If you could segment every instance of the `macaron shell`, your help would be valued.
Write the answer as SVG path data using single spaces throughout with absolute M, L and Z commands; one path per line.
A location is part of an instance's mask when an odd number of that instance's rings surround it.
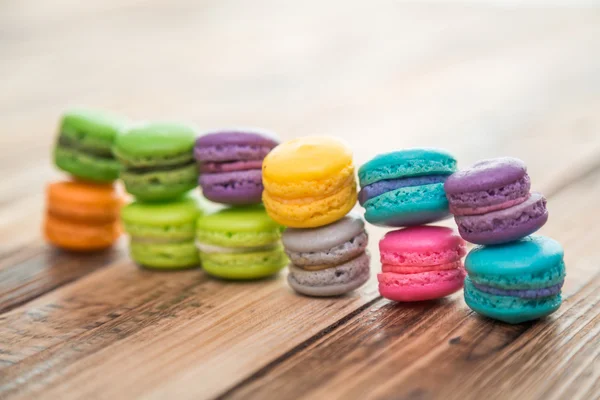
M 300 267 L 326 265 L 331 266 L 341 264 L 358 256 L 366 250 L 368 243 L 368 237 L 367 233 L 363 231 L 353 238 L 337 246 L 326 250 L 310 252 L 298 252 L 291 250 L 286 246 L 285 250 L 292 263 Z M 320 234 L 318 237 L 322 237 Z
M 125 224 L 145 225 L 160 228 L 176 225 L 178 226 L 190 224 L 195 225 L 196 220 L 203 214 L 202 207 L 198 198 L 193 196 L 187 196 L 171 202 L 163 203 L 132 202 L 122 209 L 122 218 Z
M 135 196 L 138 199 L 144 201 L 166 201 L 175 199 L 183 195 L 193 189 L 197 186 L 198 173 L 195 165 L 188 165 L 176 168 L 169 170 L 159 170 L 142 173 L 135 173 L 127 171 L 122 171 L 121 177 L 128 192 Z
M 206 244 L 226 247 L 245 248 L 263 246 L 273 244 L 279 242 L 283 228 L 269 217 L 262 205 L 252 205 L 250 206 L 225 208 L 211 214 L 205 215 L 198 219 L 196 225 L 196 232 L 198 241 Z
M 99 222 L 113 222 L 119 218 L 120 210 L 124 202 L 123 194 L 119 188 L 111 184 L 106 185 L 102 184 L 85 183 L 76 181 L 62 181 L 52 183 L 47 186 L 47 208 L 49 213 L 55 216 L 71 220 L 90 223 Z
M 193 239 L 195 234 L 194 223 L 178 224 L 166 224 L 163 226 L 158 226 L 143 224 L 124 223 L 124 229 L 130 236 L 138 241 L 146 241 L 148 244 L 153 243 L 167 243 L 184 241 Z
M 243 145 L 237 145 L 231 144 L 229 145 L 223 145 L 216 147 L 200 148 L 196 146 L 194 150 L 194 157 L 202 167 L 203 163 L 217 162 L 222 163 L 240 161 L 262 161 L 271 150 L 273 148 L 269 146 Z M 260 167 L 258 168 L 262 168 L 262 162 Z
M 194 157 L 201 165 L 208 162 L 219 162 L 236 161 L 257 160 L 261 161 L 273 148 L 279 144 L 279 140 L 276 135 L 270 132 L 258 130 L 225 130 L 204 134 L 196 140 L 194 152 Z
M 252 170 L 228 172 L 200 175 L 199 182 L 205 197 L 210 200 L 219 203 L 234 205 L 243 205 L 256 204 L 260 203 L 263 189 L 261 169 Z
M 200 253 L 203 268 L 205 272 L 212 276 L 224 279 L 239 280 L 246 280 L 257 279 L 271 276 L 277 273 L 287 265 L 288 260 L 281 246 L 276 246 L 273 250 L 242 253 Z
M 565 276 L 564 251 L 561 245 L 556 241 L 550 238 L 538 235 L 532 235 L 511 243 L 492 246 L 478 246 L 469 252 L 465 261 L 465 267 L 469 274 L 470 279 L 479 284 L 496 287 L 503 289 L 534 289 L 546 287 L 563 281 Z
M 353 291 L 364 285 L 369 279 L 369 273 L 365 272 L 354 281 L 343 284 L 334 284 L 329 286 L 319 287 L 315 287 L 302 285 L 295 281 L 291 275 L 288 275 L 288 283 L 292 289 L 301 294 L 313 297 L 327 297 L 340 296 Z
M 139 166 L 148 166 L 160 164 L 166 164 L 170 157 L 184 156 L 187 161 L 193 159 L 193 153 L 194 143 L 197 135 L 194 129 L 189 126 L 183 124 L 170 122 L 152 122 L 150 123 L 142 123 L 130 126 L 116 139 L 114 147 L 114 152 L 120 159 Z
M 88 224 L 66 220 L 47 215 L 44 225 L 44 235 L 47 241 L 60 248 L 73 251 L 95 251 L 105 249 L 113 245 L 120 235 L 121 229 L 118 222 L 95 224 Z
M 524 322 L 538 319 L 549 315 L 558 310 L 562 302 L 561 294 L 537 299 L 524 299 L 508 296 L 498 296 L 485 293 L 475 288 L 468 278 L 465 280 L 464 297 L 465 301 L 470 308 L 479 314 L 484 316 L 511 324 L 518 324 Z
M 443 189 L 443 185 L 439 183 L 437 184 L 425 185 L 398 189 L 384 194 L 369 200 L 364 204 L 365 210 L 365 219 L 369 222 L 375 225 L 397 227 L 419 225 L 435 222 L 450 217 L 447 200 Z
M 318 252 L 327 251 L 337 246 L 344 244 L 364 232 L 365 226 L 364 221 L 357 213 L 351 212 L 336 222 L 316 228 L 310 229 L 287 228 L 282 235 L 282 241 L 287 250 L 295 252 Z
M 456 161 L 452 155 L 444 150 L 432 148 L 415 148 L 378 155 L 374 158 L 360 167 L 358 172 L 361 188 L 379 181 L 417 176 L 447 174 L 449 175 L 456 171 Z
M 492 274 L 500 276 L 510 276 L 544 272 L 560 264 L 564 257 L 564 251 L 561 245 L 555 239 L 540 235 L 532 235 L 511 243 L 495 246 L 477 246 L 470 251 L 465 261 L 465 267 L 470 274 Z
M 337 138 L 328 136 L 308 136 L 285 142 L 277 146 L 268 154 L 263 163 L 263 174 L 265 180 L 282 183 L 304 181 L 317 181 L 335 176 L 352 165 L 352 152 L 349 146 L 343 141 Z
M 121 166 L 116 160 L 109 158 L 98 157 L 76 150 L 64 148 L 59 146 L 54 149 L 54 162 L 57 167 L 75 177 L 95 182 L 111 182 L 118 179 Z
M 493 212 L 482 215 L 465 216 L 455 217 L 459 232 L 464 239 L 472 243 L 483 245 L 501 244 L 511 242 L 527 236 L 537 231 L 547 222 L 548 216 L 548 212 L 546 208 L 546 199 L 538 193 L 532 193 L 529 199 L 524 202 L 507 209 Z
M 273 148 L 279 144 L 279 139 L 275 133 L 266 130 L 253 128 L 239 128 L 237 129 L 226 129 L 203 133 L 196 141 L 196 148 L 207 148 L 234 145 L 241 145 L 267 147 Z
M 379 243 L 379 248 L 382 253 L 399 253 L 403 255 L 406 253 L 413 254 L 417 253 L 426 258 L 426 264 L 437 264 L 454 261 L 465 254 L 465 241 L 452 229 L 447 227 L 435 226 L 419 226 L 391 231 L 385 234 Z M 404 261 L 400 260 L 395 265 L 411 264 L 422 265 L 419 260 L 413 261 L 408 259 Z M 448 251 L 455 255 L 450 258 L 443 256 Z M 441 254 L 443 258 L 434 258 L 437 254 Z
M 82 144 L 86 147 L 111 146 L 114 140 L 118 135 L 127 121 L 121 117 L 97 110 L 82 108 L 74 108 L 65 112 L 60 123 L 60 134 L 77 139 Z
M 467 272 L 462 268 L 457 269 L 409 274 L 384 273 L 378 274 L 379 287 L 379 291 L 382 296 L 388 299 L 401 302 L 408 302 L 430 300 L 436 299 L 447 296 L 454 293 L 463 287 L 463 282 Z
M 330 268 L 314 271 L 307 271 L 297 267 L 292 264 L 289 266 L 288 283 L 297 292 L 306 295 L 320 297 L 341 295 L 358 288 L 368 281 L 370 274 L 370 258 L 369 254 L 365 252 L 360 256 L 343 264 Z
M 467 192 L 476 192 L 499 188 L 517 181 L 526 176 L 527 169 L 525 163 L 517 158 L 507 157 L 498 158 L 483 160 L 475 163 L 472 167 L 458 171 L 449 177 L 445 184 L 445 189 L 447 193 L 452 194 Z
M 267 193 L 273 198 L 280 199 L 280 201 L 312 201 L 315 199 L 324 198 L 334 194 L 345 188 L 352 186 L 356 187 L 356 180 L 354 174 L 355 169 L 353 164 L 348 164 L 336 173 L 330 175 L 322 176 L 313 180 L 286 180 L 276 181 L 265 177 L 264 173 L 266 165 L 263 161 L 263 184 Z
M 282 225 L 294 228 L 314 228 L 332 223 L 340 219 L 352 210 L 357 200 L 356 182 L 353 182 L 351 186 L 345 187 L 338 192 L 330 196 L 320 199 L 305 199 L 301 201 L 295 202 L 282 201 L 271 197 L 267 191 L 264 191 L 262 198 L 268 213 L 271 218 Z
M 195 245 L 193 241 L 189 241 L 174 243 L 145 243 L 132 240 L 130 244 L 130 254 L 133 260 L 142 267 L 153 269 L 157 269 L 176 270 L 197 267 L 199 264 L 199 257 Z

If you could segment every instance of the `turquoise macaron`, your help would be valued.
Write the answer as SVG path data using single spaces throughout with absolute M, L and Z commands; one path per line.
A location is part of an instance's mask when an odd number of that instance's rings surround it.
M 564 252 L 562 246 L 556 241 L 550 238 L 538 235 L 532 235 L 511 243 L 501 245 L 476 247 L 466 256 L 465 265 L 469 277 L 465 278 L 464 295 L 467 305 L 476 312 L 485 316 L 512 324 L 538 319 L 555 312 L 562 303 L 561 292 L 565 276 Z
M 121 217 L 125 230 L 130 237 L 130 253 L 133 260 L 140 265 L 148 268 L 169 270 L 178 269 L 184 269 L 198 266 L 200 260 L 195 244 L 195 236 L 196 220 L 203 214 L 203 210 L 197 198 L 189 196 L 167 203 L 148 203 L 134 202 L 124 207 L 121 212 Z
M 194 129 L 184 124 L 164 122 L 155 122 L 130 126 L 118 137 L 113 148 L 113 153 L 122 164 L 122 168 L 120 176 L 127 190 L 139 200 L 148 202 L 153 201 L 167 201 L 179 197 L 197 186 L 198 176 L 198 168 L 193 157 L 193 150 L 197 134 Z
M 375 225 L 396 227 L 418 225 L 439 221 L 450 216 L 447 199 L 444 190 L 444 182 L 450 175 L 456 171 L 456 161 L 454 157 L 444 150 L 431 148 L 413 148 L 379 155 L 360 167 L 358 173 L 361 188 L 358 198 L 359 202 L 365 209 L 365 219 Z
M 53 154 L 54 162 L 57 167 L 73 176 L 83 180 L 101 183 L 106 183 L 114 181 L 119 178 L 120 165 L 112 153 L 112 147 L 126 122 L 124 119 L 98 110 L 76 108 L 68 110 L 64 113 L 61 120 L 57 139 Z

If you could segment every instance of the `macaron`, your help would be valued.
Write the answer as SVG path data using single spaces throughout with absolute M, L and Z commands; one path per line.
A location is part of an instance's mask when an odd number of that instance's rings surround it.
M 482 160 L 468 168 L 455 173 L 447 179 L 444 185 L 450 208 L 455 217 L 459 232 L 464 239 L 472 243 L 486 245 L 505 243 L 519 239 L 535 232 L 545 224 L 548 218 L 548 213 L 544 196 L 538 193 L 530 193 L 530 181 L 525 164 L 521 160 L 510 157 Z
M 203 212 L 197 198 L 189 196 L 166 203 L 150 203 L 134 202 L 124 207 L 122 211 L 122 220 L 126 231 L 130 237 L 130 253 L 133 260 L 140 265 L 147 268 L 170 270 L 191 268 L 199 265 L 199 259 L 195 244 L 195 225 L 198 218 Z
M 341 219 L 331 224 L 313 229 L 290 228 L 286 229 L 282 237 L 283 244 L 286 252 L 291 261 L 289 268 L 288 283 L 295 291 L 304 295 L 321 297 L 341 295 L 359 288 L 368 281 L 370 274 L 370 258 L 366 250 L 368 242 L 368 236 L 362 219 L 354 213 L 350 213 Z
M 260 203 L 263 189 L 262 178 L 262 162 L 265 157 L 279 142 L 275 135 L 266 131 L 246 129 L 242 130 L 231 129 L 212 132 L 203 135 L 196 140 L 194 156 L 198 164 L 200 173 L 199 184 L 205 197 L 214 202 L 232 205 L 247 205 Z
M 454 293 L 462 288 L 466 273 L 463 265 L 462 258 L 466 253 L 466 244 L 462 238 L 450 228 L 435 226 L 416 226 L 388 232 L 379 243 L 382 271 L 378 276 L 380 295 L 393 301 L 408 302 L 437 299 Z
M 119 220 L 119 213 L 124 201 L 122 194 L 117 187 L 111 184 L 101 184 L 76 181 L 62 181 L 52 183 L 47 186 L 47 207 L 44 225 L 44 235 L 48 242 L 57 247 L 73 251 L 95 251 L 105 249 L 113 245 L 120 235 L 121 231 Z
M 565 276 L 564 250 L 558 242 L 550 238 L 538 235 L 532 235 L 511 243 L 494 246 L 477 246 L 466 256 L 465 265 L 468 275 L 465 281 L 464 297 L 468 306 L 479 314 L 511 324 L 515 324 L 544 317 L 556 311 L 561 305 L 561 290 Z
M 60 124 L 58 136 L 53 155 L 55 165 L 62 170 L 77 178 L 94 182 L 107 183 L 118 179 L 120 167 L 118 161 L 114 158 L 111 150 L 114 142 L 124 124 L 124 119 L 99 111 L 84 109 L 73 109 L 66 112 L 62 117 Z
M 456 161 L 452 155 L 443 150 L 430 148 L 416 148 L 378 155 L 374 158 L 360 167 L 358 173 L 361 189 L 358 198 L 360 203 L 365 209 L 365 219 L 375 225 L 396 227 L 418 225 L 434 222 L 446 218 L 450 215 L 443 185 L 448 176 L 456 171 Z
M 268 213 L 275 221 L 285 226 L 296 228 L 309 228 L 323 226 L 339 220 L 353 208 L 357 199 L 357 186 L 354 174 L 355 169 L 351 151 L 347 144 L 339 139 L 327 136 L 307 136 L 283 143 L 273 149 L 265 158 L 262 165 L 264 190 L 262 198 Z
M 243 207 L 229 208 L 198 218 L 196 226 L 196 243 L 205 272 L 215 277 L 234 280 L 248 280 L 262 278 L 278 273 L 288 262 L 281 244 L 281 235 L 283 228 L 268 216 L 262 205 L 255 205 Z
M 162 122 L 154 122 L 130 126 L 117 139 L 113 148 L 113 152 L 122 165 L 121 177 L 128 192 L 141 201 L 164 201 L 176 199 L 197 186 L 198 172 L 193 156 L 193 150 L 196 137 L 195 129 L 182 124 Z

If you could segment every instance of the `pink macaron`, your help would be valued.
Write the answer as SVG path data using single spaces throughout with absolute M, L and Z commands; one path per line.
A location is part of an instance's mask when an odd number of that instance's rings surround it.
M 462 258 L 466 253 L 466 243 L 456 232 L 449 228 L 434 226 L 417 226 L 388 232 L 379 243 L 382 271 L 378 276 L 380 294 L 384 297 L 396 301 L 407 302 L 437 299 L 452 294 L 462 288 L 466 273 L 463 265 Z

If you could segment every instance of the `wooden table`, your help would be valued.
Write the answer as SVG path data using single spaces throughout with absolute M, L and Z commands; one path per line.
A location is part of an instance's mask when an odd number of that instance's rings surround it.
M 504 7 L 502 1 L 376 2 L 331 1 L 57 0 L 3 0 L 0 5 L 0 232 L 0 398 L 73 399 L 333 398 L 418 399 L 595 399 L 600 397 L 600 206 L 600 9 L 556 6 Z M 562 309 L 544 321 L 511 326 L 478 317 L 466 307 L 460 294 L 435 302 L 396 305 L 378 296 L 375 275 L 379 268 L 376 242 L 386 230 L 370 227 L 373 277 L 367 286 L 345 298 L 315 299 L 295 295 L 285 283 L 285 276 L 261 282 L 231 283 L 212 280 L 199 270 L 177 273 L 155 273 L 139 269 L 127 258 L 125 238 L 114 251 L 84 257 L 65 253 L 47 247 L 38 231 L 43 213 L 44 184 L 62 176 L 51 167 L 50 152 L 60 112 L 73 103 L 109 109 L 137 119 L 173 119 L 194 122 L 200 129 L 245 125 L 271 128 L 285 139 L 308 134 L 335 134 L 351 142 L 358 165 L 380 152 L 414 146 L 439 146 L 453 151 L 462 167 L 484 157 L 512 155 L 527 161 L 535 190 L 544 192 L 549 201 L 550 219 L 541 232 L 562 242 L 566 250 L 567 276 Z

